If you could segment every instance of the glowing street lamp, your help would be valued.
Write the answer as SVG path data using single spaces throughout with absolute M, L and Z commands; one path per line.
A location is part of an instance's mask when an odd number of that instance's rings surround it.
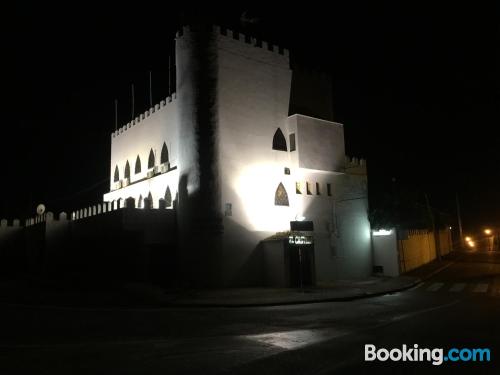
M 484 232 L 486 235 L 491 235 L 492 231 L 489 229 L 485 229 Z
M 468 242 L 470 242 L 472 240 L 471 237 L 467 236 L 466 238 L 465 236 L 465 240 Z

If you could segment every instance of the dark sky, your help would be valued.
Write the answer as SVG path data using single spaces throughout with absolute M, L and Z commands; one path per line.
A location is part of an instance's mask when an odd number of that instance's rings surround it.
M 207 16 L 229 27 L 237 27 L 243 10 L 260 17 L 258 31 L 268 39 L 289 46 L 296 61 L 306 61 L 332 73 L 334 92 L 334 118 L 345 125 L 347 154 L 368 157 L 371 205 L 376 207 L 384 191 L 390 190 L 393 176 L 398 186 L 427 193 L 432 205 L 453 214 L 455 192 L 459 192 L 466 226 L 498 219 L 500 212 L 500 175 L 499 46 L 499 9 L 476 3 L 440 5 L 417 2 L 346 2 L 331 2 L 327 8 L 288 5 L 287 9 L 243 5 L 225 9 L 191 8 L 183 9 L 140 3 L 94 7 L 73 5 L 66 7 L 22 4 L 8 14 L 3 60 L 7 62 L 3 82 L 1 155 L 4 163 L 0 217 L 22 217 L 33 212 L 37 203 L 43 202 L 54 212 L 96 202 L 108 188 L 110 133 L 114 128 L 114 98 L 119 100 L 119 124 L 127 123 L 130 112 L 130 83 L 136 86 L 136 114 L 147 109 L 148 71 L 153 70 L 153 93 L 155 103 L 166 96 L 168 57 L 173 47 L 173 33 L 179 23 L 193 16 Z

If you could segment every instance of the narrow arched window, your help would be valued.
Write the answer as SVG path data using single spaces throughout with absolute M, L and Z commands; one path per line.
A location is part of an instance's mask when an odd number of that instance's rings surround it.
M 275 133 L 273 137 L 273 147 L 272 147 L 274 150 L 287 151 L 287 145 L 286 140 L 280 128 L 278 128 Z
M 141 161 L 139 155 L 138 155 L 136 159 L 135 166 L 135 174 L 137 174 L 141 172 Z
M 171 192 L 168 186 L 167 187 L 164 199 L 165 199 L 166 207 L 170 207 L 172 204 L 172 197 Z
M 140 195 L 138 201 L 138 208 L 143 208 L 143 199 L 142 195 Z
M 114 177 L 114 182 L 118 182 L 119 180 L 119 171 L 118 166 L 115 166 Z
M 169 161 L 169 157 L 168 150 L 166 143 L 164 142 L 162 147 L 160 161 L 161 164 L 166 163 Z
M 153 200 L 151 192 L 149 192 L 148 196 L 144 200 L 144 208 L 148 209 L 152 209 L 153 207 Z
M 280 206 L 289 206 L 289 202 L 287 193 L 285 188 L 281 182 L 276 189 L 275 198 L 275 205 Z
M 149 154 L 148 163 L 148 169 L 153 168 L 155 164 L 155 156 L 153 150 L 151 149 Z
M 128 160 L 127 160 L 124 173 L 124 178 L 130 179 L 130 166 Z

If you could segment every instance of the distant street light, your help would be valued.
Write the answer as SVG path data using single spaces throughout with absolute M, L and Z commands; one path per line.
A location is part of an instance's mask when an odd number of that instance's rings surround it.
M 489 229 L 485 229 L 484 232 L 486 235 L 491 235 L 492 231 Z

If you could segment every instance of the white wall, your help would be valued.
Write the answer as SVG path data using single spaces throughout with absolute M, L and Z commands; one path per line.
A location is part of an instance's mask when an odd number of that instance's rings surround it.
M 114 180 L 115 165 L 119 168 L 120 179 L 124 178 L 125 165 L 128 159 L 130 167 L 130 172 L 131 182 L 145 178 L 148 170 L 148 159 L 151 148 L 155 154 L 155 165 L 159 165 L 162 146 L 165 141 L 169 154 L 169 159 L 171 166 L 177 165 L 177 157 L 178 153 L 177 140 L 178 123 L 177 110 L 177 103 L 175 93 L 171 102 L 167 102 L 149 115 L 135 124 L 129 123 L 112 134 L 111 139 L 110 189 L 112 191 L 115 185 Z M 135 175 L 135 167 L 136 159 L 138 154 L 141 160 L 141 173 Z
M 391 232 L 389 235 L 372 235 L 374 258 L 374 266 L 382 266 L 384 275 L 395 277 L 399 275 L 399 261 L 396 230 L 394 228 L 390 228 Z
M 139 198 L 142 197 L 142 199 L 147 198 L 149 193 L 151 193 L 153 200 L 153 208 L 158 208 L 159 204 L 159 199 L 163 198 L 164 200 L 167 187 L 168 186 L 171 192 L 172 202 L 176 197 L 178 186 L 178 170 L 176 169 L 136 183 L 135 183 L 123 188 L 115 190 L 105 194 L 103 200 L 107 202 L 117 201 L 119 199 L 125 200 L 130 197 L 135 198 L 135 206 L 139 208 Z M 141 208 L 145 207 L 143 204 Z

